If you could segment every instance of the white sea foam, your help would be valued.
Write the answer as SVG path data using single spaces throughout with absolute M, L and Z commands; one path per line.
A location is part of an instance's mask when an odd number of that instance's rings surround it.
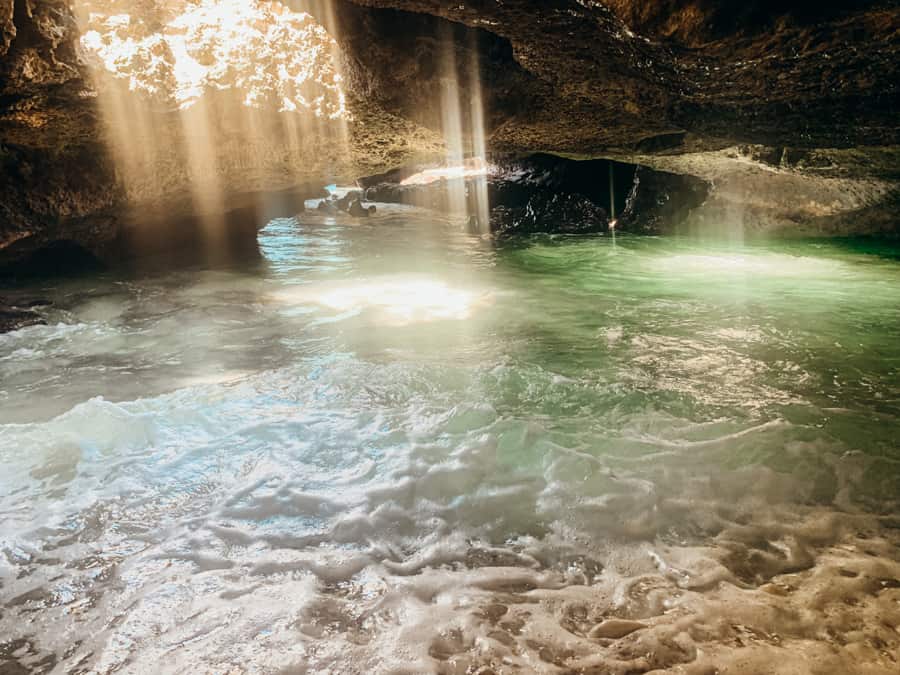
M 3 413 L 0 442 L 0 663 L 53 672 L 568 673 L 894 673 L 900 653 L 900 468 L 896 451 L 897 391 L 890 359 L 896 355 L 894 305 L 860 281 L 861 312 L 830 292 L 782 311 L 765 283 L 749 297 L 714 295 L 677 275 L 647 290 L 645 243 L 617 242 L 634 275 L 598 266 L 598 244 L 535 245 L 491 259 L 482 251 L 424 246 L 413 228 L 402 237 L 402 252 L 439 251 L 416 274 L 297 272 L 287 254 L 261 278 L 204 273 L 131 283 L 144 304 L 123 299 L 122 311 L 63 294 L 53 309 L 73 325 L 36 327 L 0 338 Z M 281 222 L 264 250 L 316 249 L 337 268 L 336 251 L 365 268 L 385 245 L 383 233 L 353 230 L 358 240 Z M 492 298 L 463 317 L 444 315 L 417 321 L 384 321 L 407 279 L 434 279 L 443 289 Z M 389 279 L 392 291 L 372 299 L 355 293 L 351 303 L 373 306 L 347 315 L 310 290 L 349 288 L 360 279 Z M 823 302 L 830 311 L 812 331 L 807 310 L 821 314 Z M 304 315 L 285 313 L 296 303 L 315 305 Z
M 105 670 L 189 669 L 198 659 L 210 669 L 242 668 L 254 672 L 300 667 L 339 672 L 469 672 L 476 667 L 544 672 L 598 668 L 617 673 L 726 662 L 740 673 L 788 648 L 833 669 L 864 659 L 869 672 L 888 672 L 900 622 L 896 535 L 873 516 L 797 504 L 798 494 L 813 489 L 805 475 L 781 475 L 760 467 L 723 468 L 722 455 L 776 433 L 787 440 L 793 431 L 785 421 L 753 425 L 698 441 L 639 439 L 659 449 L 658 457 L 603 456 L 586 437 L 554 434 L 540 422 L 505 418 L 489 405 L 459 404 L 442 413 L 443 400 L 416 387 L 434 374 L 399 366 L 376 368 L 349 358 L 318 374 L 297 367 L 123 404 L 94 399 L 47 423 L 3 427 L 0 439 L 8 479 L 22 487 L 4 494 L 7 616 L 40 608 L 41 631 L 34 653 L 68 654 L 61 663 Z M 606 616 L 643 622 L 642 628 L 617 641 L 589 637 Z M 484 391 L 492 377 L 473 369 L 463 375 L 466 392 Z M 835 450 L 831 455 L 839 480 L 853 490 L 854 472 L 845 470 Z M 562 385 L 549 374 L 532 381 L 546 392 Z M 824 649 L 822 632 L 832 631 L 846 643 Z

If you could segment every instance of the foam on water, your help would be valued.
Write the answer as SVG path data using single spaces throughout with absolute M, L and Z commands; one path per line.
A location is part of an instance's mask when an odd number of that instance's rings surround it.
M 620 239 L 614 251 L 603 240 L 539 240 L 493 251 L 457 238 L 455 223 L 423 222 L 421 214 L 404 209 L 362 228 L 342 221 L 277 222 L 262 235 L 262 250 L 279 252 L 264 269 L 95 282 L 91 289 L 60 285 L 51 318 L 72 319 L 0 337 L 0 367 L 9 410 L 31 410 L 0 425 L 0 603 L 0 662 L 53 672 L 643 673 L 895 673 L 900 653 L 900 453 L 897 442 L 900 311 L 883 286 L 900 280 L 896 265 L 834 248 L 816 268 L 814 251 L 800 245 L 811 287 L 754 268 L 754 284 L 709 290 L 694 270 L 653 272 L 667 255 L 725 255 L 690 243 Z M 296 269 L 287 250 L 322 255 L 324 269 Z M 353 294 L 351 309 L 327 298 L 364 283 L 375 295 Z M 460 298 L 475 299 L 464 312 L 436 312 Z M 400 321 L 392 308 L 407 303 L 416 311 Z M 442 291 L 416 295 L 417 282 Z M 55 396 L 60 414 L 38 399 Z

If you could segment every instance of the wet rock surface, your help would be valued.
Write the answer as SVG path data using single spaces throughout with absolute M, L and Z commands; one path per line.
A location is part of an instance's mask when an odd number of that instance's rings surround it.
M 613 219 L 617 230 L 648 234 L 670 233 L 678 230 L 707 199 L 710 186 L 703 180 L 626 164 L 601 160 L 576 161 L 542 154 L 518 160 L 505 160 L 493 165 L 484 178 L 439 180 L 426 184 L 405 183 L 415 172 L 415 167 L 361 180 L 369 200 L 430 208 L 446 212 L 454 210 L 453 195 L 458 192 L 466 196 L 466 213 L 477 213 L 478 181 L 484 181 L 490 207 L 490 232 L 502 236 L 544 233 L 579 234 L 606 233 Z M 610 218 L 613 199 L 617 218 Z M 471 222 L 473 229 L 479 231 L 479 223 Z
M 9 298 L 0 296 L 0 334 L 6 333 L 30 326 L 37 325 L 44 325 L 46 322 L 37 310 L 47 305 L 48 301 L 36 298 Z
M 635 172 L 633 185 L 629 194 L 626 207 L 617 227 L 622 230 L 650 234 L 677 230 L 684 223 L 690 219 L 693 213 L 707 201 L 711 188 L 710 184 L 696 177 L 656 171 L 643 167 L 638 167 Z
M 396 172 L 387 176 L 377 177 L 380 181 L 366 189 L 366 198 L 373 201 L 404 204 L 449 212 L 463 213 L 462 201 L 466 202 L 464 212 L 469 215 L 469 226 L 472 231 L 489 232 L 503 236 L 551 232 L 581 234 L 605 232 L 609 229 L 610 196 L 607 179 L 609 162 L 578 162 L 545 155 L 493 165 L 485 176 L 470 178 L 443 178 L 427 183 L 407 183 L 402 180 L 409 172 Z M 481 187 L 488 196 L 490 224 L 478 223 L 478 197 Z M 633 168 L 621 164 L 619 171 L 629 181 L 623 185 L 622 198 L 630 185 Z M 373 180 L 363 180 L 364 185 Z
M 45 323 L 39 316 L 32 312 L 13 308 L 6 308 L 0 305 L 0 334 L 24 328 L 33 325 L 41 325 Z
M 772 6 L 758 1 L 739 8 L 723 2 L 642 2 L 623 0 L 611 3 L 566 1 L 536 3 L 526 0 L 450 4 L 429 0 L 358 0 L 360 4 L 432 14 L 486 30 L 509 41 L 517 64 L 528 74 L 533 106 L 521 109 L 516 124 L 506 124 L 493 141 L 522 149 L 537 150 L 534 143 L 547 142 L 553 151 L 586 154 L 617 148 L 668 145 L 670 149 L 715 149 L 734 142 L 789 145 L 800 148 L 897 144 L 898 132 L 890 107 L 897 99 L 898 8 L 896 2 L 832 3 L 833 10 L 796 2 Z
M 491 230 L 501 235 L 512 235 L 541 233 L 582 234 L 600 233 L 609 229 L 609 213 L 580 195 L 554 193 L 541 190 L 535 192 L 522 207 L 495 206 L 491 213 Z

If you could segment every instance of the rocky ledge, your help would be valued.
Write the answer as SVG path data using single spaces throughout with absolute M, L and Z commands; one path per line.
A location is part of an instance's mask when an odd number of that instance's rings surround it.
M 538 154 L 526 158 L 501 161 L 489 167 L 485 176 L 434 180 L 426 183 L 415 182 L 416 171 L 422 167 L 410 167 L 359 180 L 367 200 L 417 206 L 444 211 L 461 211 L 468 216 L 473 230 L 503 237 L 547 232 L 549 226 L 555 234 L 604 234 L 614 229 L 647 234 L 654 234 L 686 227 L 695 211 L 707 201 L 711 185 L 698 178 L 651 170 L 643 167 L 604 160 L 571 160 L 552 155 Z M 487 223 L 480 223 L 478 198 L 482 190 L 488 196 Z M 453 203 L 453 195 L 465 196 L 465 209 Z

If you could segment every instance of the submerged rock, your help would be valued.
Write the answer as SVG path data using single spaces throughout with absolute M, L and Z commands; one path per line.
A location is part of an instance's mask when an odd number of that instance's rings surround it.
M 449 210 L 448 183 L 445 181 L 428 184 L 417 184 L 409 185 L 388 180 L 373 185 L 365 190 L 365 200 L 370 201 L 388 203 L 401 204 L 444 211 Z M 459 189 L 465 191 L 467 182 L 459 180 L 458 185 Z
M 330 215 L 338 214 L 339 210 L 336 202 L 332 200 L 321 200 L 317 206 L 317 211 Z
M 2 299 L 0 299 L 0 334 L 17 330 L 34 325 L 45 325 L 46 321 L 38 314 L 31 309 L 6 305 Z M 40 306 L 44 303 L 31 306 Z
M 336 200 L 336 204 L 341 211 L 349 212 L 354 202 L 360 201 L 363 197 L 363 190 L 352 190 Z
M 368 209 L 364 207 L 359 199 L 357 199 L 351 202 L 347 210 L 350 216 L 359 218 L 363 217 L 367 217 L 371 214 Z

